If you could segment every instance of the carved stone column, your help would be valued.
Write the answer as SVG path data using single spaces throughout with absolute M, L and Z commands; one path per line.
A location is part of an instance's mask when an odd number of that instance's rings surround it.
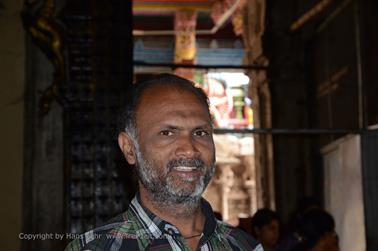
M 223 220 L 233 225 L 237 225 L 240 218 L 251 217 L 256 210 L 257 206 L 254 164 L 253 139 L 248 137 L 241 139 L 231 135 L 215 135 L 214 140 L 217 151 L 217 158 L 215 176 L 205 191 L 204 196 L 211 204 L 214 210 L 221 213 Z
M 251 156 L 243 156 L 242 158 L 242 162 L 247 168 L 245 172 L 244 172 L 242 176 L 243 184 L 244 189 L 246 190 L 249 197 L 249 215 L 252 216 L 257 210 L 257 204 L 258 198 L 257 194 L 256 179 L 255 162 L 254 155 L 249 155 Z
M 228 164 L 229 165 L 225 165 L 221 166 L 222 170 L 220 177 L 216 182 L 220 187 L 221 193 L 221 205 L 222 205 L 221 209 L 221 213 L 224 221 L 225 221 L 229 220 L 230 216 L 229 201 L 230 193 L 231 189 L 234 184 L 234 174 L 232 170 L 232 165 Z
M 264 33 L 265 11 L 266 5 L 265 0 L 249 0 L 243 10 L 243 38 L 246 52 L 244 60 L 244 63 L 248 65 L 262 65 L 266 66 L 270 63 L 263 53 L 262 38 Z M 258 207 L 267 206 L 275 208 L 274 193 L 273 153 L 272 139 L 271 135 L 256 134 L 254 137 L 255 147 L 256 184 L 258 192 Z M 254 113 L 254 128 L 271 128 L 272 124 L 271 117 L 271 98 L 268 79 L 265 70 L 251 70 L 247 72 L 251 80 L 249 91 L 249 95 L 253 102 L 252 106 Z

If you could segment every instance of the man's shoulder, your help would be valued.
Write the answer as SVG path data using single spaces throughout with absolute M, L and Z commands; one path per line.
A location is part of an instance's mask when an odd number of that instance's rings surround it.
M 123 213 L 122 215 L 119 215 L 100 226 L 92 230 L 88 231 L 83 234 L 77 236 L 73 235 L 74 239 L 69 243 L 65 250 L 69 251 L 88 250 L 103 250 L 107 247 L 112 246 L 114 242 L 122 242 L 124 238 L 129 240 L 136 239 L 135 231 L 135 226 L 134 222 L 125 218 Z
M 217 220 L 217 234 L 222 236 L 227 239 L 230 244 L 241 248 L 241 250 L 263 251 L 261 244 L 249 234 L 247 233 L 243 230 L 233 226 L 225 222 Z

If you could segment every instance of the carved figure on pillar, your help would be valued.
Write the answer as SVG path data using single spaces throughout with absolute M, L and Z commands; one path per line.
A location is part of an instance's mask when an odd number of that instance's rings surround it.
M 175 42 L 175 55 L 174 62 L 182 64 L 194 64 L 196 59 L 196 33 L 195 35 L 197 13 L 195 11 L 185 10 L 175 12 L 175 25 L 174 25 L 176 33 Z M 189 79 L 193 79 L 194 71 L 191 69 L 178 68 L 175 73 L 185 78 Z
M 56 21 L 54 0 L 34 1 L 24 0 L 24 7 L 21 13 L 21 16 L 25 30 L 29 33 L 33 41 L 42 51 L 47 57 L 54 67 L 53 83 L 43 91 L 40 101 L 40 115 L 43 116 L 50 110 L 51 103 L 55 98 L 60 104 L 65 105 L 64 98 L 59 94 L 59 89 L 66 79 L 65 74 L 66 74 L 65 59 L 63 52 L 64 45 L 63 32 L 63 27 Z

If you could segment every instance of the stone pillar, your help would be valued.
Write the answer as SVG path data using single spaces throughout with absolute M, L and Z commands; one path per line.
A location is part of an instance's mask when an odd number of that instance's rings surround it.
M 0 115 L 1 119 L 0 130 L 1 139 L 0 150 L 1 151 L 0 158 L 1 167 L 0 176 L 0 195 L 2 203 L 0 209 L 0 217 L 2 225 L 0 232 L 1 246 L 1 250 L 20 250 L 20 241 L 19 234 L 22 230 L 22 215 L 23 203 L 22 198 L 23 170 L 24 160 L 23 162 L 24 124 L 25 72 L 24 68 L 25 60 L 24 35 L 21 22 L 19 16 L 22 6 L 22 1 L 6 0 L 0 0 L 0 30 L 1 34 L 0 45 L 0 74 L 1 78 L 0 91 Z
M 232 186 L 233 188 L 234 182 L 234 174 L 231 165 L 225 165 L 221 168 L 223 169 L 219 180 L 219 184 L 221 188 L 222 207 L 222 211 L 221 211 L 224 222 L 225 221 L 229 220 L 230 218 L 229 199 Z
M 265 26 L 265 11 L 266 5 L 265 0 L 249 0 L 243 9 L 244 13 L 243 26 L 243 38 L 246 50 L 244 63 L 248 65 L 262 65 L 266 66 L 270 63 L 263 53 L 262 38 Z M 255 148 L 256 184 L 258 192 L 258 207 L 267 206 L 275 208 L 273 160 L 273 154 L 272 137 L 269 133 L 265 135 L 259 134 L 254 135 Z M 271 117 L 271 98 L 268 79 L 265 70 L 251 70 L 247 72 L 251 80 L 249 91 L 249 95 L 252 101 L 254 128 L 271 128 L 272 124 Z

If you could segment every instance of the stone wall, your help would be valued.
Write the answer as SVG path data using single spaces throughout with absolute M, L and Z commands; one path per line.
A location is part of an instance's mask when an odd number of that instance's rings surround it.
M 0 31 L 1 35 L 0 44 L 0 115 L 1 119 L 0 128 L 1 141 L 0 146 L 0 161 L 1 165 L 0 174 L 0 195 L 1 201 L 0 214 L 2 226 L 0 232 L 0 239 L 2 250 L 19 250 L 20 246 L 19 233 L 21 232 L 22 218 L 22 187 L 23 153 L 23 135 L 24 85 L 24 60 L 25 56 L 24 47 L 24 35 L 19 14 L 22 6 L 22 1 L 6 0 L 2 0 L 0 8 Z

